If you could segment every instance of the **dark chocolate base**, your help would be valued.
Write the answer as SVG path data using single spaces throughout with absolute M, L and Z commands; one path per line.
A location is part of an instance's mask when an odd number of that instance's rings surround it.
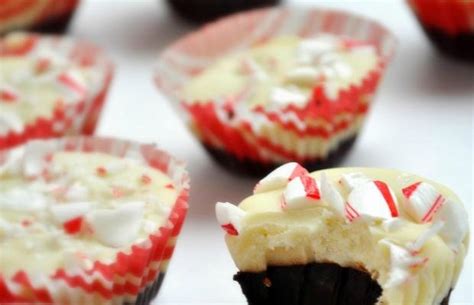
M 60 34 L 65 33 L 69 25 L 74 14 L 75 9 L 74 11 L 52 18 L 51 18 L 29 28 L 28 30 L 33 32 L 44 33 L 51 33 Z
M 159 277 L 157 279 L 152 285 L 145 288 L 145 290 L 140 293 L 135 303 L 126 302 L 122 305 L 149 305 L 157 295 L 164 279 L 165 275 L 165 273 L 160 273 Z
M 375 305 L 382 293 L 382 289 L 377 282 L 372 279 L 368 273 L 352 268 L 346 268 L 330 263 L 315 263 L 304 265 L 270 267 L 264 272 L 259 273 L 239 272 L 233 277 L 240 285 L 249 305 Z M 449 294 L 443 301 L 440 305 L 449 305 Z
M 244 176 L 258 177 L 262 177 L 281 165 L 280 163 L 265 163 L 249 159 L 241 159 L 225 151 L 218 149 L 204 143 L 204 147 L 218 164 L 234 173 Z M 341 143 L 336 150 L 332 151 L 325 160 L 319 159 L 305 161 L 301 165 L 309 171 L 313 171 L 326 168 L 333 167 L 341 162 L 355 142 L 356 138 L 355 136 L 348 139 Z
M 269 6 L 278 4 L 281 0 L 234 0 L 230 1 L 216 0 L 168 0 L 168 3 L 179 16 L 189 21 L 199 23 L 213 20 L 219 17 L 240 11 Z
M 39 22 L 41 23 L 30 25 L 32 26 L 11 29 L 6 32 L 1 32 L 0 37 L 5 35 L 11 32 L 19 30 L 24 31 L 40 33 L 59 34 L 64 34 L 68 28 L 69 25 L 74 15 L 75 10 L 71 11 L 71 12 L 64 14 L 60 16 L 53 17 L 46 20 Z
M 423 26 L 423 28 L 428 37 L 431 41 L 443 54 L 448 56 L 452 58 L 459 59 L 467 61 L 474 63 L 474 32 L 468 33 L 462 33 L 454 35 L 448 34 L 438 29 L 430 27 Z

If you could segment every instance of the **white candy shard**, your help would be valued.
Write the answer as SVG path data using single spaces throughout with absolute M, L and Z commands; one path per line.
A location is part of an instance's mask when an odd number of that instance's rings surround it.
M 344 174 L 342 175 L 340 181 L 339 181 L 345 190 L 349 192 L 353 190 L 356 186 L 367 183 L 371 182 L 372 180 L 363 174 L 359 172 L 352 172 L 354 173 L 350 173 Z
M 433 222 L 442 222 L 446 224 L 440 230 L 439 234 L 441 237 L 453 251 L 457 251 L 460 245 L 464 239 L 469 229 L 467 214 L 462 204 L 446 199 L 435 187 L 428 183 L 424 182 L 418 182 L 405 187 L 402 191 L 405 198 L 403 205 L 406 212 L 415 220 L 421 223 Z
M 5 134 L 8 132 L 15 131 L 13 132 L 19 133 L 23 132 L 24 128 L 24 124 L 20 117 L 16 114 L 12 112 L 6 111 L 2 111 L 0 114 L 0 134 Z
M 384 289 L 398 286 L 406 282 L 412 275 L 410 268 L 420 266 L 426 263 L 427 259 L 415 255 L 405 248 L 395 244 L 392 242 L 384 239 L 379 242 L 388 247 L 390 252 L 391 262 L 391 268 L 389 278 L 383 285 Z
M 388 185 L 381 181 L 371 181 L 373 182 L 360 184 L 355 187 L 349 195 L 346 205 L 346 216 L 351 221 L 361 216 L 364 216 L 381 219 L 387 219 L 398 216 L 397 200 L 395 195 Z
M 218 202 L 215 207 L 216 217 L 218 222 L 225 231 L 230 235 L 237 236 L 241 231 L 241 223 L 246 214 L 243 210 L 236 206 L 230 203 L 226 202 Z
M 344 217 L 345 213 L 345 203 L 343 198 L 339 192 L 328 179 L 327 175 L 323 172 L 321 175 L 320 186 L 321 184 L 321 199 L 323 200 L 334 210 L 341 216 Z
M 279 167 L 273 171 L 261 180 L 257 184 L 254 189 L 254 194 L 266 192 L 282 188 L 286 186 L 288 182 L 295 178 L 299 176 L 308 174 L 308 171 L 296 162 L 291 162 L 283 165 Z
M 95 236 L 99 241 L 108 246 L 117 248 L 125 246 L 131 243 L 137 238 L 139 230 L 141 226 L 144 210 L 145 203 L 139 201 L 137 202 L 121 203 L 119 207 L 113 210 L 105 209 L 94 210 L 87 214 L 86 218 L 93 230 Z
M 311 64 L 315 62 L 320 56 L 326 53 L 334 51 L 338 48 L 338 42 L 336 38 L 329 36 L 325 36 L 321 35 L 318 37 L 313 39 L 309 39 L 301 41 L 297 48 L 296 56 L 298 63 L 303 64 Z
M 47 161 L 47 157 L 51 155 L 55 152 L 56 148 L 55 142 L 31 141 L 26 145 L 25 150 L 23 165 L 23 175 L 27 177 L 34 177 L 38 176 L 42 174 L 45 167 Z
M 305 107 L 309 99 L 307 96 L 295 87 L 275 87 L 271 90 L 269 99 L 270 103 L 270 107 L 279 108 L 277 109 L 288 107 L 286 106 L 293 105 L 300 108 Z
M 446 200 L 445 204 L 441 208 L 438 213 L 437 212 L 432 221 L 437 222 L 444 222 L 445 224 L 441 229 L 439 233 L 440 237 L 445 241 L 449 248 L 456 252 L 458 251 L 459 247 L 464 240 L 469 231 L 469 224 L 467 215 L 467 212 L 462 204 L 451 200 Z
M 313 67 L 304 66 L 302 67 L 298 67 L 288 72 L 286 76 L 288 82 L 293 83 L 291 84 L 310 85 L 314 85 L 317 81 L 323 74 L 322 74 L 321 70 L 318 69 Z
M 436 214 L 445 203 L 446 199 L 430 184 L 425 182 L 417 182 L 402 189 L 405 199 L 401 204 L 408 215 L 418 222 L 423 223 L 430 222 Z
M 9 150 L 3 163 L 0 163 L 0 176 L 5 175 L 19 175 L 21 171 L 21 167 L 23 159 L 24 153 L 24 148 L 22 147 L 21 147 Z
M 50 206 L 50 211 L 54 219 L 57 223 L 62 224 L 77 217 L 80 217 L 86 214 L 91 208 L 91 204 L 88 202 L 77 202 L 75 203 L 55 204 Z
M 76 182 L 70 186 L 65 194 L 65 198 L 67 201 L 71 201 L 73 202 L 78 201 L 82 201 L 87 199 L 89 195 L 89 190 L 79 182 Z
M 439 231 L 445 226 L 444 222 L 439 221 L 441 222 L 436 222 L 431 225 L 429 229 L 426 230 L 409 246 L 409 250 L 413 253 L 418 253 L 426 243 L 429 240 L 433 237 L 438 234 Z
M 283 209 L 299 209 L 313 206 L 321 200 L 319 189 L 315 179 L 307 175 L 297 177 L 289 182 L 283 194 L 282 199 L 282 205 Z
M 0 210 L 8 210 L 24 212 L 30 212 L 43 210 L 48 205 L 48 200 L 45 195 L 30 188 L 22 188 L 18 187 L 7 191 L 0 196 Z

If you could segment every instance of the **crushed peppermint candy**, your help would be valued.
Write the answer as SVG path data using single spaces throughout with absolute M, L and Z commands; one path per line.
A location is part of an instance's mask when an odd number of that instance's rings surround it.
M 311 207 L 320 202 L 321 197 L 319 188 L 315 179 L 308 175 L 303 175 L 295 178 L 289 182 L 282 196 L 282 207 L 284 210 L 305 208 L 306 207 Z
M 215 207 L 216 216 L 219 224 L 229 235 L 238 236 L 242 228 L 241 223 L 243 218 L 245 217 L 246 213 L 238 207 L 230 203 L 226 202 L 218 202 Z
M 296 162 L 291 162 L 283 165 L 279 167 L 273 171 L 261 180 L 257 184 L 254 189 L 254 194 L 270 191 L 284 187 L 292 180 L 297 177 L 308 174 L 308 171 Z

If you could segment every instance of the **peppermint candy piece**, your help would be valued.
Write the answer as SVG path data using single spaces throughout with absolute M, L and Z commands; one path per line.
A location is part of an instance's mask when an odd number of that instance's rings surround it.
M 75 182 L 77 183 L 72 184 L 67 190 L 64 196 L 67 201 L 72 201 L 70 202 L 78 201 L 82 201 L 87 199 L 89 195 L 89 190 L 79 182 Z
M 0 114 L 0 134 L 5 134 L 5 133 L 13 131 L 17 133 L 20 133 L 24 131 L 24 124 L 21 118 L 15 113 L 7 111 L 5 112 L 2 111 Z
M 440 237 L 445 241 L 449 248 L 455 252 L 457 252 L 461 244 L 465 238 L 469 230 L 469 225 L 467 216 L 467 212 L 462 204 L 450 200 L 446 200 L 445 204 L 444 204 L 436 214 L 433 219 L 434 222 L 444 222 L 445 224 L 439 233 Z
M 388 240 L 384 239 L 379 242 L 388 247 L 390 252 L 391 262 L 391 268 L 388 281 L 382 285 L 384 289 L 398 286 L 404 283 L 412 276 L 411 269 L 424 265 L 428 260 L 428 258 L 422 258 L 411 252 L 407 249 L 401 246 L 395 244 Z
M 241 225 L 242 219 L 247 214 L 243 210 L 236 206 L 230 203 L 226 202 L 217 202 L 215 209 L 217 220 L 223 229 L 230 235 L 236 236 L 240 234 L 241 229 Z
M 409 250 L 413 253 L 418 253 L 426 243 L 427 241 L 436 235 L 437 235 L 440 230 L 444 227 L 445 223 L 440 221 L 432 224 L 429 229 L 425 230 L 409 247 Z
M 362 216 L 367 216 L 375 218 L 387 219 L 398 216 L 397 200 L 393 192 L 387 184 L 381 181 L 371 181 L 373 182 L 361 184 L 355 187 L 349 195 L 346 205 L 346 217 L 351 221 Z
M 290 181 L 297 177 L 308 174 L 307 170 L 296 162 L 291 162 L 283 165 L 279 167 L 273 171 L 261 180 L 259 182 L 254 189 L 254 194 L 266 192 L 274 190 L 285 187 L 288 183 Z
M 283 193 L 282 202 L 282 208 L 286 210 L 291 209 L 299 209 L 312 206 L 316 203 L 320 201 L 321 198 L 319 189 L 315 179 L 307 175 L 303 175 L 305 176 L 300 176 L 292 180 L 288 183 L 287 187 Z
M 36 141 L 32 141 L 27 144 L 25 148 L 25 152 L 23 164 L 23 175 L 26 177 L 35 177 L 41 175 L 44 171 L 48 156 L 51 156 L 56 149 L 56 143 L 52 142 Z
M 372 180 L 363 174 L 359 172 L 355 172 L 353 173 L 343 174 L 341 177 L 340 181 L 339 181 L 343 187 L 343 188 L 349 192 L 359 185 L 360 185 L 371 182 Z
M 279 109 L 288 107 L 289 105 L 293 105 L 300 108 L 305 107 L 309 100 L 308 96 L 307 96 L 296 87 L 290 86 L 292 87 L 275 87 L 271 90 L 269 99 L 270 103 L 270 107 L 273 107 Z
M 0 85 L 0 101 L 3 102 L 10 103 L 17 102 L 20 98 L 20 96 L 18 92 L 12 88 L 8 86 L 2 85 Z
M 0 163 L 0 176 L 5 175 L 19 175 L 21 171 L 21 167 L 24 154 L 24 148 L 22 147 L 18 147 L 20 148 L 10 149 L 6 156 L 6 160 L 3 161 L 3 163 Z
M 76 203 L 55 204 L 51 205 L 49 209 L 54 220 L 58 223 L 63 224 L 75 218 L 85 215 L 91 208 L 91 202 L 74 202 Z
M 102 209 L 91 211 L 86 217 L 87 223 L 91 226 L 95 238 L 105 245 L 117 248 L 125 246 L 131 243 L 137 238 L 143 217 L 145 203 L 138 200 L 137 202 L 121 203 L 119 207 L 113 210 L 107 209 Z
M 344 199 L 338 191 L 332 184 L 329 180 L 326 174 L 324 171 L 321 175 L 320 186 L 321 184 L 321 199 L 328 203 L 329 206 L 334 210 L 341 216 L 344 217 L 345 213 L 345 206 Z
M 17 187 L 9 190 L 3 193 L 0 197 L 0 211 L 7 210 L 22 212 L 31 212 L 40 211 L 44 209 L 48 206 L 49 201 L 47 197 L 41 192 L 37 191 L 30 187 Z
M 431 184 L 424 182 L 417 182 L 402 189 L 402 192 L 406 200 L 403 201 L 403 208 L 413 219 L 420 223 L 431 222 L 434 216 L 446 202 L 446 200 Z

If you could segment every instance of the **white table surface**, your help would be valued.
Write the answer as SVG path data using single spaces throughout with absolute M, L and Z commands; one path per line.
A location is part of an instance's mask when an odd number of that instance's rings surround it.
M 183 126 L 164 98 L 159 95 L 151 80 L 153 62 L 159 51 L 193 27 L 173 17 L 161 0 L 85 0 L 72 27 L 72 35 L 95 41 L 108 50 L 117 64 L 117 71 L 98 134 L 119 137 L 146 142 L 154 142 L 178 157 L 188 162 L 192 180 L 191 208 L 166 279 L 159 296 L 153 304 L 174 305 L 246 304 L 237 283 L 231 280 L 236 270 L 224 244 L 223 233 L 218 227 L 214 215 L 214 203 L 219 200 L 238 202 L 250 193 L 256 181 L 235 177 L 220 168 L 210 160 L 200 146 Z M 434 53 L 402 0 L 343 1 L 339 0 L 317 1 L 286 1 L 289 5 L 308 5 L 315 4 L 343 8 L 377 19 L 394 31 L 399 38 L 400 44 L 396 57 L 385 78 L 362 135 L 343 165 L 398 168 L 436 179 L 450 186 L 458 193 L 473 216 L 473 139 L 474 67 L 446 60 Z M 473 265 L 472 250 L 452 298 L 451 305 L 473 304 Z

